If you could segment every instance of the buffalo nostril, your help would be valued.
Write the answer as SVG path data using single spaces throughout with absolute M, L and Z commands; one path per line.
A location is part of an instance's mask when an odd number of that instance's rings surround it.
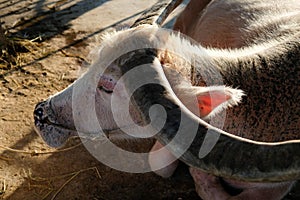
M 42 108 L 38 108 L 34 110 L 34 115 L 38 118 L 42 118 L 43 114 L 43 109 Z
M 37 104 L 34 111 L 34 118 L 38 120 L 41 120 L 42 119 L 44 114 L 44 110 L 43 108 L 45 104 L 45 102 L 41 102 Z

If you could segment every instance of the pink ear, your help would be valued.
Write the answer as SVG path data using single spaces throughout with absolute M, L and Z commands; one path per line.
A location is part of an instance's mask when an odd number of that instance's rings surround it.
M 243 91 L 239 89 L 235 89 L 227 86 L 210 86 L 206 87 L 196 86 L 185 86 L 181 87 L 178 87 L 176 93 L 181 101 L 195 114 L 199 116 L 200 118 L 207 119 L 212 117 L 216 114 L 232 106 L 237 105 L 241 102 L 243 96 L 245 95 Z
M 227 102 L 227 101 L 231 99 L 231 96 L 225 93 L 224 89 L 219 91 L 215 90 L 217 91 L 210 91 L 202 93 L 197 94 L 198 106 L 200 110 L 200 117 L 204 117 L 208 115 L 216 108 L 222 104 Z

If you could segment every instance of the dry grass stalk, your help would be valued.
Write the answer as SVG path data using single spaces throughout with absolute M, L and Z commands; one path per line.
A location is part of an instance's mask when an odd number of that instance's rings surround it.
M 91 170 L 95 171 L 98 178 L 101 179 L 101 176 L 99 171 L 97 167 L 94 166 L 94 167 L 85 168 L 78 171 L 73 172 L 61 175 L 55 176 L 50 178 L 36 177 L 32 177 L 31 173 L 29 170 L 28 177 L 30 181 L 34 181 L 37 183 L 35 184 L 29 184 L 29 188 L 33 188 L 38 189 L 41 191 L 36 195 L 42 196 L 42 199 L 46 199 L 53 191 L 54 193 L 54 187 L 52 183 L 55 180 L 63 179 L 67 177 L 69 177 L 55 192 L 51 198 L 51 200 L 54 200 L 63 189 L 64 188 L 73 180 L 80 174 Z M 41 185 L 40 183 L 42 182 L 46 182 L 46 185 Z
M 73 146 L 67 148 L 51 151 L 41 152 L 35 151 L 37 150 L 29 151 L 15 149 L 8 147 L 6 147 L 2 145 L 0 145 L 0 148 L 5 149 L 7 151 L 13 152 L 16 153 L 29 154 L 33 156 L 36 156 L 46 154 L 50 154 L 64 152 L 74 149 L 82 145 L 84 143 L 81 143 L 77 144 Z
M 17 68 L 41 56 L 40 53 L 41 55 L 42 50 L 38 47 L 38 43 L 35 41 L 41 41 L 41 37 L 38 37 L 32 40 L 17 38 L 12 37 L 8 37 L 4 29 L 3 29 L 0 24 L 0 75 L 4 73 L 6 71 L 4 70 L 9 70 Z
M 5 180 L 4 178 L 1 182 L 0 180 L 0 197 L 2 197 L 5 193 L 7 189 L 7 185 Z

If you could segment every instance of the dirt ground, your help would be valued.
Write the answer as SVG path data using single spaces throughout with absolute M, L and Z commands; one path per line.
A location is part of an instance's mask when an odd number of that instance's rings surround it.
M 157 0 L 72 0 L 0 0 L 0 21 L 10 37 L 9 41 L 14 42 L 14 45 L 10 44 L 15 49 L 11 52 L 2 52 L 0 59 L 0 105 L 1 109 L 0 116 L 0 199 L 10 199 L 14 200 L 23 199 L 29 200 L 52 199 L 93 199 L 97 200 L 124 199 L 199 199 L 195 191 L 191 177 L 187 174 L 186 167 L 182 165 L 174 177 L 167 179 L 163 179 L 151 173 L 141 174 L 132 174 L 116 171 L 102 164 L 97 160 L 76 140 L 72 141 L 63 149 L 57 150 L 49 148 L 35 132 L 33 128 L 33 110 L 36 103 L 61 90 L 73 82 L 89 63 L 89 53 L 100 41 L 101 32 L 116 28 L 120 28 L 132 23 L 143 10 L 152 4 Z M 300 188 L 299 183 L 285 199 L 293 200 L 300 199 Z

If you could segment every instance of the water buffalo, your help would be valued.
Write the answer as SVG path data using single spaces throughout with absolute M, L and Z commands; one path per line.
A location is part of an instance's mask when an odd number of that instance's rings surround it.
M 109 131 L 129 126 L 127 118 L 131 116 L 132 122 L 150 126 L 159 133 L 154 136 L 157 140 L 149 156 L 149 162 L 153 171 L 162 176 L 167 177 L 171 175 L 176 167 L 177 157 L 190 166 L 190 173 L 194 179 L 197 193 L 204 199 L 282 199 L 300 176 L 300 145 L 299 141 L 300 115 L 300 87 L 299 83 L 300 71 L 300 2 L 295 0 L 282 1 L 278 0 L 205 0 L 201 1 L 191 0 L 175 24 L 174 29 L 187 34 L 188 38 L 178 33 L 163 31 L 159 27 L 170 13 L 182 1 L 170 0 L 159 1 L 128 29 L 106 35 L 98 53 L 98 57 L 87 72 L 65 90 L 38 104 L 34 112 L 36 130 L 50 146 L 57 147 L 62 146 L 70 136 L 77 135 L 77 131 L 87 134 L 96 133 L 97 129 L 92 128 L 96 117 L 102 127 L 101 135 L 113 139 L 114 135 Z M 129 99 L 127 110 L 114 108 L 120 105 L 111 105 L 112 97 L 119 99 Z M 136 84 L 143 79 L 155 83 L 136 88 Z M 87 103 L 91 98 L 96 115 L 89 115 L 91 104 Z M 163 115 L 159 108 L 151 109 L 153 105 L 161 105 L 165 111 Z M 139 71 L 134 76 L 122 77 L 134 70 Z M 164 145 L 169 146 L 158 153 L 154 153 Z M 140 65 L 148 65 L 144 70 L 138 70 Z M 182 133 L 180 139 L 175 139 L 178 132 Z M 74 101 L 81 106 L 74 109 Z M 74 100 L 74 89 L 78 94 Z M 119 122 L 115 121 L 114 116 L 118 116 Z M 165 122 L 161 128 L 160 121 Z M 160 163 L 166 163 L 163 168 Z

